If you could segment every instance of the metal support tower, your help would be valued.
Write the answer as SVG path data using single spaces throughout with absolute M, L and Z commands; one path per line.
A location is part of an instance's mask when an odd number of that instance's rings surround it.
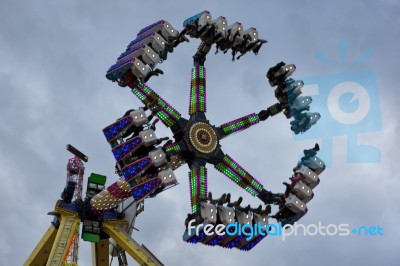
M 92 266 L 111 266 L 109 258 L 110 251 L 109 247 L 112 241 L 112 246 L 120 247 L 122 252 L 115 250 L 111 250 L 111 254 L 118 255 L 118 261 L 120 266 L 127 266 L 125 252 L 131 256 L 139 265 L 154 266 L 163 266 L 159 259 L 145 246 L 137 243 L 131 236 L 136 216 L 143 211 L 143 201 L 139 201 L 121 208 L 124 218 L 118 217 L 117 213 L 113 212 L 106 213 L 101 218 L 102 222 L 98 222 L 98 233 L 94 232 L 93 223 L 91 224 L 92 233 L 87 233 L 88 229 L 84 227 L 83 234 L 83 239 L 92 242 Z M 60 200 L 58 200 L 53 211 L 47 214 L 55 216 L 53 221 L 48 229 L 31 253 L 23 265 L 26 266 L 78 266 L 77 262 L 67 262 L 65 261 L 77 236 L 76 229 L 83 218 L 84 209 L 79 208 L 79 205 L 84 205 L 84 202 L 75 201 L 71 201 L 74 193 L 75 183 L 70 181 L 64 189 Z M 97 184 L 103 187 L 107 178 L 94 178 L 102 175 L 92 173 L 88 181 L 88 186 L 89 191 L 86 195 L 91 194 L 94 190 L 98 190 L 99 186 L 93 186 Z M 84 225 L 89 220 L 83 220 Z M 100 238 L 101 233 L 106 238 Z M 96 234 L 98 238 L 96 241 Z
M 66 148 L 69 152 L 76 155 L 68 160 L 67 168 L 67 172 L 66 183 L 70 181 L 75 181 L 76 185 L 73 197 L 73 201 L 82 200 L 82 188 L 84 172 L 85 168 L 83 162 L 88 162 L 88 157 L 78 150 L 71 145 L 69 143 Z M 66 265 L 74 266 L 78 264 L 79 238 L 80 238 L 79 231 L 79 222 L 74 230 L 75 230 L 72 241 L 67 250 L 67 254 L 64 260 Z

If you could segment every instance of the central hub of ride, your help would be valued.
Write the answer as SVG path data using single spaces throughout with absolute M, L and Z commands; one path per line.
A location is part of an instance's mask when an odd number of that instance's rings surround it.
M 212 153 L 216 149 L 218 144 L 218 140 L 217 135 L 214 130 L 209 124 L 202 122 L 196 122 L 190 127 L 189 132 L 189 138 L 190 142 L 194 148 L 198 151 L 202 153 Z

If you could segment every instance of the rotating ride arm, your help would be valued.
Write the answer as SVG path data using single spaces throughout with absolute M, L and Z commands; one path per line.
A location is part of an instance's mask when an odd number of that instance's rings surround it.
M 142 101 L 146 108 L 149 108 L 167 127 L 171 127 L 175 131 L 179 131 L 179 123 L 181 116 L 179 112 L 175 109 L 166 101 L 145 84 L 152 76 L 157 76 L 164 73 L 159 69 L 154 68 L 160 62 L 167 59 L 167 54 L 172 51 L 180 42 L 187 40 L 179 34 L 171 24 L 164 20 L 161 20 L 142 29 L 134 40 L 128 44 L 126 51 L 119 56 L 116 63 L 108 69 L 106 76 L 109 80 L 116 81 L 121 87 L 129 86 L 134 94 Z
M 291 78 L 287 78 L 295 71 L 296 66 L 292 64 L 285 65 L 284 61 L 269 69 L 267 73 L 267 77 L 271 86 L 278 86 L 275 90 L 275 96 L 279 102 L 261 111 L 257 114 L 253 113 L 248 115 L 223 124 L 216 129 L 221 139 L 249 128 L 283 111 L 285 115 L 288 119 L 293 117 L 295 119 L 290 122 L 291 129 L 295 134 L 304 133 L 314 125 L 316 124 L 320 117 L 320 113 L 305 113 L 302 111 L 309 111 L 313 99 L 309 96 L 298 96 L 302 93 L 301 89 L 304 85 L 303 81 L 299 80 L 294 80 Z
M 264 189 L 260 182 L 251 175 L 242 167 L 228 155 L 225 155 L 221 161 L 215 165 L 215 168 L 234 182 L 252 195 L 255 196 L 259 195 Z
M 213 199 L 211 194 L 206 198 L 200 199 L 198 211 L 196 217 L 189 215 L 185 223 L 186 230 L 183 236 L 183 240 L 189 243 L 201 243 L 212 246 L 218 245 L 227 248 L 235 248 L 245 251 L 249 251 L 269 234 L 267 228 L 270 218 L 274 218 L 283 225 L 288 224 L 292 224 L 297 221 L 306 214 L 308 210 L 306 204 L 314 197 L 313 189 L 320 183 L 318 175 L 324 171 L 326 165 L 316 155 L 319 150 L 318 144 L 313 148 L 308 150 L 304 150 L 304 155 L 293 170 L 294 174 L 290 179 L 291 184 L 283 183 L 287 186 L 285 192 L 281 194 L 274 194 L 263 189 L 262 185 L 258 182 L 236 162 L 226 154 L 224 159 L 216 165 L 216 168 L 227 176 L 240 186 L 252 194 L 260 198 L 266 205 L 264 210 L 261 205 L 257 208 L 253 208 L 249 205 L 245 207 L 241 205 L 243 199 L 240 197 L 236 202 L 231 202 L 230 194 L 224 194 L 218 199 Z M 217 232 L 219 225 L 230 226 L 234 228 L 234 232 L 229 229 L 230 234 Z M 278 205 L 279 209 L 274 215 L 271 215 L 271 204 Z M 211 229 L 205 229 L 208 224 L 212 224 Z M 238 231 L 243 230 L 240 235 Z
M 150 124 L 150 116 L 148 117 L 143 109 L 128 111 L 125 116 L 109 126 L 103 129 L 104 135 L 111 146 L 113 155 L 116 160 L 116 171 L 120 177 L 116 182 L 96 195 L 91 200 L 91 204 L 95 211 L 103 212 L 115 207 L 125 199 L 132 196 L 137 202 L 149 196 L 154 196 L 169 187 L 178 184 L 172 169 L 176 169 L 181 162 L 178 159 L 171 162 L 171 158 L 176 159 L 180 151 L 179 146 L 173 144 L 162 147 L 157 146 L 169 138 L 157 138 L 155 131 L 155 123 Z
M 290 179 L 293 183 L 289 184 L 285 183 L 286 187 L 285 193 L 281 193 L 275 194 L 263 188 L 262 184 L 251 175 L 241 166 L 228 155 L 224 156 L 223 160 L 216 164 L 215 168 L 248 192 L 252 195 L 257 197 L 267 205 L 271 204 L 279 206 L 279 212 L 274 216 L 284 224 L 289 223 L 293 223 L 301 218 L 307 211 L 306 203 L 313 198 L 313 194 L 312 189 L 316 187 L 319 183 L 319 179 L 318 175 L 322 173 L 325 169 L 325 163 L 319 158 L 316 155 L 319 150 L 319 146 L 317 143 L 314 148 L 308 150 L 304 150 L 304 155 L 293 170 L 294 174 Z
M 218 199 L 213 199 L 210 192 L 208 198 L 204 199 L 200 202 L 200 222 L 192 220 L 186 223 L 187 228 L 182 239 L 190 244 L 201 243 L 211 246 L 217 245 L 230 249 L 234 247 L 244 251 L 250 250 L 264 238 L 268 233 L 265 228 L 268 224 L 269 215 L 272 210 L 268 204 L 263 211 L 261 205 L 257 209 L 253 209 L 249 206 L 245 207 L 241 207 L 242 198 L 240 197 L 236 202 L 231 202 L 230 194 L 224 194 Z M 254 226 L 255 223 L 259 228 L 256 234 L 248 235 L 251 232 L 246 229 L 245 234 L 237 234 L 237 227 L 235 233 L 228 229 L 229 234 L 225 231 L 217 233 L 218 227 L 237 226 L 246 227 Z M 211 230 L 205 228 L 211 226 Z M 208 231 L 207 235 L 204 230 Z
M 206 198 L 208 193 L 207 168 L 205 167 L 205 163 L 203 164 L 199 164 L 196 162 L 191 165 L 189 175 L 190 194 L 192 214 L 197 214 L 199 207 L 200 200 Z
M 147 85 L 139 81 L 135 87 L 132 87 L 132 91 L 145 105 L 147 107 L 163 122 L 165 126 L 169 127 L 174 128 L 179 125 L 179 121 L 181 118 L 181 114 L 167 102 L 156 93 Z
M 183 24 L 184 29 L 180 34 L 186 34 L 193 38 L 199 38 L 202 42 L 195 57 L 195 66 L 197 61 L 200 65 L 203 65 L 205 60 L 205 56 L 213 44 L 215 44 L 217 48 L 217 52 L 222 50 L 225 54 L 231 49 L 232 56 L 232 60 L 238 59 L 242 56 L 249 52 L 257 54 L 263 44 L 267 42 L 267 41 L 258 38 L 258 32 L 255 28 L 251 28 L 244 30 L 242 25 L 239 21 L 229 25 L 225 17 L 221 16 L 213 20 L 209 11 L 204 11 L 185 20 Z M 241 54 L 237 57 L 235 56 L 239 53 Z
M 197 112 L 206 112 L 206 70 L 204 66 L 193 66 L 192 68 L 191 83 L 190 94 L 189 111 L 189 115 L 193 115 Z
M 141 265 L 163 265 L 144 245 L 140 246 L 137 242 L 133 240 L 131 236 L 135 219 L 138 214 L 141 210 L 138 206 L 144 207 L 142 203 L 137 205 L 135 199 L 127 200 L 122 203 L 129 202 L 127 206 L 119 205 L 118 211 L 112 207 L 105 208 L 100 204 L 101 208 L 92 203 L 93 198 L 106 190 L 99 191 L 96 186 L 97 193 L 90 193 L 87 195 L 96 195 L 92 198 L 89 196 L 86 201 L 88 205 L 83 218 L 84 229 L 83 238 L 88 241 L 92 242 L 92 257 L 93 265 L 98 266 L 109 266 L 109 252 L 114 258 L 116 255 L 121 266 L 126 265 L 126 261 L 125 252 L 126 252 Z M 96 183 L 101 185 L 105 185 L 105 177 L 94 174 L 89 178 L 88 187 L 95 187 L 90 185 Z
M 320 183 L 319 175 L 324 171 L 326 167 L 323 161 L 316 155 L 319 150 L 319 145 L 315 143 L 315 147 L 304 151 L 304 155 L 293 170 L 294 174 L 290 178 L 291 183 L 289 184 L 285 182 L 283 183 L 286 187 L 283 198 L 284 200 L 279 206 L 279 211 L 272 217 L 275 218 L 284 225 L 287 224 L 292 224 L 297 221 L 308 212 L 306 204 L 314 197 L 313 189 Z

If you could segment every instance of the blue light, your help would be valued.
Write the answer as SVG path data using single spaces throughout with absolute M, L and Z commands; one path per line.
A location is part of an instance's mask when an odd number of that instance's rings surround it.
M 133 188 L 132 195 L 135 200 L 138 201 L 145 197 L 146 196 L 152 191 L 156 188 L 161 184 L 161 179 L 159 178 L 155 178 L 151 180 L 144 183 Z
M 142 171 L 146 166 L 150 165 L 152 161 L 150 157 L 146 157 L 133 163 L 127 166 L 122 169 L 122 173 L 126 181 L 128 181 Z
M 201 12 L 187 19 L 183 22 L 183 27 L 185 27 L 190 24 L 195 24 L 198 19 L 205 13 L 209 11 L 204 11 L 202 12 Z
M 137 59 L 135 58 L 130 58 L 126 59 L 122 61 L 118 62 L 110 67 L 107 72 L 107 74 L 108 74 L 115 70 L 121 66 L 126 64 L 129 63 L 135 63 L 133 62 Z
M 123 53 L 119 56 L 117 60 L 118 60 L 138 50 L 144 48 L 144 45 L 140 45 L 142 46 L 139 46 L 133 49 L 128 50 Z
M 224 235 L 219 235 L 217 236 L 211 240 L 207 243 L 205 244 L 207 245 L 214 246 L 220 242 L 220 240 L 221 240 L 226 236 Z
M 128 154 L 132 152 L 135 148 L 137 148 L 140 143 L 142 143 L 142 139 L 139 137 L 135 137 L 135 138 L 128 141 L 112 149 L 112 151 L 116 160 L 118 161 L 122 159 Z
M 240 249 L 244 251 L 249 251 L 251 249 L 262 240 L 265 236 L 261 235 L 258 236 L 243 247 Z
M 199 232 L 199 235 L 195 235 L 186 242 L 190 243 L 195 244 L 199 242 L 199 241 L 205 237 L 205 235 L 204 231 L 200 231 L 202 232 Z
M 127 46 L 130 47 L 136 44 L 141 42 L 143 40 L 147 38 L 155 35 L 155 33 L 149 33 L 151 34 L 147 34 L 139 38 L 137 38 L 131 41 L 129 45 Z
M 164 20 L 160 20 L 160 21 L 154 23 L 142 29 L 137 35 L 139 35 L 145 32 L 158 25 L 161 24 L 165 23 L 165 21 Z
M 241 242 L 244 237 L 243 236 L 239 236 L 237 237 L 225 245 L 224 247 L 228 248 L 232 248 L 236 246 L 239 242 Z
M 113 139 L 113 138 L 124 131 L 127 126 L 128 125 L 133 122 L 133 120 L 131 116 L 128 116 L 124 118 L 103 129 L 103 132 L 108 142 L 109 141 Z

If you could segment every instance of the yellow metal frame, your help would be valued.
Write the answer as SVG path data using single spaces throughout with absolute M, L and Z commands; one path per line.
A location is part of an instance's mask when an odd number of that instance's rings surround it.
M 60 216 L 60 223 L 58 228 L 55 228 L 52 224 L 32 252 L 24 264 L 24 266 L 40 266 L 44 265 L 49 266 L 63 266 L 64 259 L 75 233 L 75 230 L 80 221 L 80 219 L 77 213 L 63 208 L 61 206 L 61 201 L 57 201 L 55 208 L 55 214 Z
M 91 243 L 92 253 L 92 266 L 109 266 L 109 239 L 103 239 L 96 243 Z
M 53 225 L 50 225 L 50 226 L 32 252 L 28 258 L 23 265 L 26 266 L 39 266 L 46 265 L 51 250 L 55 239 L 56 238 L 57 230 Z
M 55 214 L 60 216 L 60 224 L 58 228 L 51 225 L 41 239 L 23 265 L 26 266 L 77 266 L 77 264 L 65 263 L 64 259 L 74 238 L 76 228 L 80 222 L 80 218 L 76 212 L 61 208 L 61 201 L 57 201 L 55 208 Z M 102 230 L 115 240 L 119 246 L 123 248 L 140 266 L 163 266 L 163 264 L 144 246 L 137 243 L 127 232 L 128 222 L 124 220 L 109 220 L 102 223 Z M 92 243 L 92 266 L 109 266 L 109 239 L 103 239 L 98 243 Z
M 118 245 L 122 247 L 139 265 L 144 266 L 163 266 L 163 264 L 152 254 L 148 252 L 133 239 L 126 231 L 127 225 L 128 227 L 128 222 L 123 220 L 109 220 L 102 223 L 102 228 L 104 232 L 105 232 L 118 243 Z

